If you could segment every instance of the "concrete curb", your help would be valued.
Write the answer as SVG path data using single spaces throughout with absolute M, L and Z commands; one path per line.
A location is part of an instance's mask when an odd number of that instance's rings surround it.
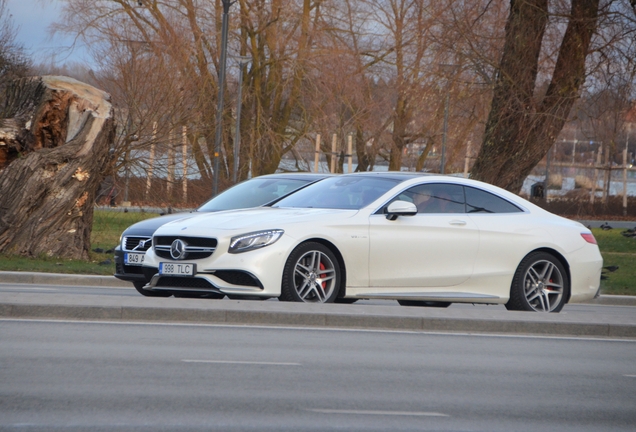
M 93 286 L 106 287 L 132 287 L 132 283 L 118 279 L 112 276 L 87 275 L 48 273 L 22 272 L 16 272 L 4 271 L 0 273 L 0 283 L 42 284 L 51 285 Z
M 576 310 L 559 314 L 536 314 L 495 309 L 466 308 L 460 309 L 412 308 L 370 305 L 321 305 L 275 302 L 238 301 L 234 300 L 212 301 L 189 299 L 166 299 L 137 296 L 119 296 L 89 295 L 50 297 L 43 303 L 41 296 L 27 293 L 8 292 L 0 294 L 0 319 L 59 319 L 108 321 L 170 322 L 174 323 L 311 327 L 341 329 L 354 329 L 499 334 L 617 338 L 636 339 L 636 323 L 631 312 L 625 309 L 602 315 Z M 60 285 L 133 288 L 131 284 L 112 277 L 18 272 L 0 272 L 0 282 L 9 284 Z M 603 305 L 636 306 L 636 296 L 602 296 L 589 303 Z
M 551 336 L 564 336 L 636 339 L 636 325 L 624 324 L 566 322 L 549 322 L 514 320 L 469 319 L 411 316 L 392 316 L 369 314 L 361 315 L 357 314 L 271 311 L 144 307 L 126 306 L 88 306 L 66 305 L 16 304 L 0 304 L 0 317 L 7 319 L 29 318 L 36 319 L 65 319 L 111 321 L 154 321 L 180 323 L 281 326 L 406 331 L 446 332 L 530 335 Z
M 611 305 L 616 306 L 636 306 L 636 296 L 629 296 L 607 295 L 602 295 L 595 299 L 585 302 L 585 304 Z

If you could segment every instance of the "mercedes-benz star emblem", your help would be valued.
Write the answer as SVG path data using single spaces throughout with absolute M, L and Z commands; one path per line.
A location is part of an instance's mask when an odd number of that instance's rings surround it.
M 182 259 L 185 258 L 186 252 L 186 245 L 182 240 L 178 239 L 177 239 L 172 242 L 170 252 L 172 258 L 176 260 Z

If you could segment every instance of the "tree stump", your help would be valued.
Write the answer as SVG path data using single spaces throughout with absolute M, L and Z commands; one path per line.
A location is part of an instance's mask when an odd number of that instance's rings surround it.
M 0 97 L 0 253 L 33 257 L 42 255 L 76 259 L 88 259 L 95 195 L 109 161 L 109 151 L 115 135 L 114 117 L 108 94 L 91 86 L 66 77 L 46 76 L 19 79 L 11 83 Z

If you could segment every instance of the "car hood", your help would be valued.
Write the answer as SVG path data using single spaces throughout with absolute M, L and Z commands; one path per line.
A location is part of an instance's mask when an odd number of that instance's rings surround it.
M 213 230 L 246 230 L 275 229 L 297 223 L 324 223 L 328 221 L 335 221 L 349 218 L 356 214 L 358 210 L 323 209 L 307 208 L 255 208 L 257 209 L 227 211 L 197 215 L 187 219 L 179 220 L 162 226 L 156 233 L 160 235 L 171 235 L 180 234 L 184 235 L 186 230 L 191 235 L 202 235 Z
M 149 219 L 138 222 L 132 225 L 125 230 L 122 235 L 125 236 L 145 236 L 150 237 L 161 226 L 169 222 L 186 218 L 190 218 L 200 213 L 193 212 L 189 213 L 178 213 L 170 214 Z

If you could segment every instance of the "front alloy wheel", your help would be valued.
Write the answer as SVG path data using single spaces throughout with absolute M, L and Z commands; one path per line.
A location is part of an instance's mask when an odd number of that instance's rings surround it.
M 528 255 L 522 262 L 516 272 L 512 283 L 510 300 L 506 305 L 506 309 L 513 310 L 548 312 L 559 312 L 564 306 L 569 286 L 567 274 L 561 262 L 552 255 L 544 252 L 538 252 Z
M 310 242 L 299 245 L 290 255 L 284 268 L 280 300 L 313 303 L 323 303 L 334 302 L 337 296 L 340 283 L 340 267 L 334 254 L 325 246 L 319 243 Z

